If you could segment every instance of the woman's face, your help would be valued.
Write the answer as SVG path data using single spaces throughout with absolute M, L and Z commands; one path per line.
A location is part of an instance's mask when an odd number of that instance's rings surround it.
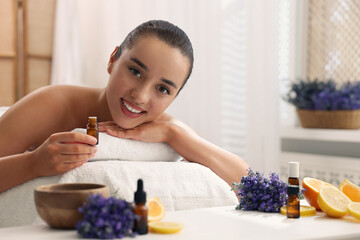
M 150 36 L 146 36 L 138 39 L 131 49 L 124 49 L 118 60 L 114 59 L 114 52 L 109 62 L 108 71 L 110 75 L 109 82 L 106 90 L 106 94 L 109 108 L 114 122 L 121 127 L 127 129 L 132 128 L 146 122 L 154 121 L 170 104 L 174 100 L 186 77 L 189 70 L 189 60 L 176 48 L 172 48 L 158 38 Z

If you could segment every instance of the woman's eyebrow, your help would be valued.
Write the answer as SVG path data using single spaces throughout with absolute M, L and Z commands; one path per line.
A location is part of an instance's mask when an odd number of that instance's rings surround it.
M 177 88 L 177 87 L 175 83 L 173 81 L 162 78 L 161 81 L 175 88 L 176 90 Z
M 149 71 L 147 66 L 142 62 L 138 59 L 136 58 L 131 58 L 129 59 L 136 63 L 142 68 L 147 71 Z

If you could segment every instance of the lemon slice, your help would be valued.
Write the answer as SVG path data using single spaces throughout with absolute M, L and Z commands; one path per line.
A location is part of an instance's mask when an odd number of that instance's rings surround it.
M 360 202 L 352 202 L 347 205 L 347 208 L 351 216 L 355 217 L 355 218 L 360 220 Z
M 172 222 L 152 222 L 148 223 L 148 227 L 149 227 L 151 232 L 155 233 L 170 234 L 179 232 L 183 227 L 184 225 L 180 223 Z
M 347 206 L 351 201 L 346 195 L 339 190 L 331 187 L 326 186 L 321 188 L 317 197 L 317 199 L 320 209 L 329 216 L 332 217 L 342 217 L 346 215 L 348 211 Z
M 159 197 L 149 198 L 146 204 L 148 208 L 148 222 L 157 221 L 158 221 L 162 220 L 165 215 L 165 208 L 163 204 L 161 203 Z
M 309 206 L 305 206 L 301 205 L 300 208 L 300 217 L 312 216 L 316 215 L 316 211 L 315 207 Z M 284 215 L 287 215 L 287 210 L 286 206 L 284 206 L 280 208 L 280 213 Z

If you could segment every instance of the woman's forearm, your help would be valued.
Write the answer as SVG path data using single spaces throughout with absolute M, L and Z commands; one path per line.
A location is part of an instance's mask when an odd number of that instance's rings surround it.
M 169 139 L 168 143 L 181 155 L 188 161 L 199 163 L 209 168 L 230 185 L 234 182 L 239 182 L 242 176 L 246 174 L 246 170 L 249 166 L 243 159 L 211 143 L 200 137 L 192 131 L 181 127 L 177 125 L 172 125 L 170 128 Z
M 31 152 L 24 153 L 2 157 L 0 159 L 0 192 L 2 192 L 37 177 L 35 170 L 34 172 L 33 162 L 31 156 Z

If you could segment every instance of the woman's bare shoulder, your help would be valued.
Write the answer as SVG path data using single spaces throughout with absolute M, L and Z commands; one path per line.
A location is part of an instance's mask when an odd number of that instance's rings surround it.
M 65 131 L 66 116 L 68 112 L 76 108 L 73 103 L 72 96 L 76 96 L 77 93 L 81 93 L 85 90 L 81 87 L 56 85 L 43 87 L 27 95 L 12 106 L 10 108 L 0 119 L 0 132 L 2 133 L 0 137 L 0 145 L 5 144 L 9 146 L 8 150 L 0 151 L 0 156 L 21 152 L 25 150 L 33 144 L 38 145 L 53 133 L 63 131 Z M 5 142 L 17 135 L 20 138 L 15 140 L 16 144 L 13 145 Z
M 67 97 L 76 96 L 80 93 L 81 94 L 92 93 L 90 92 L 97 90 L 94 88 L 84 87 L 80 86 L 66 85 L 50 85 L 37 89 L 39 90 L 34 91 L 34 94 L 41 95 L 52 95 L 56 97 Z

